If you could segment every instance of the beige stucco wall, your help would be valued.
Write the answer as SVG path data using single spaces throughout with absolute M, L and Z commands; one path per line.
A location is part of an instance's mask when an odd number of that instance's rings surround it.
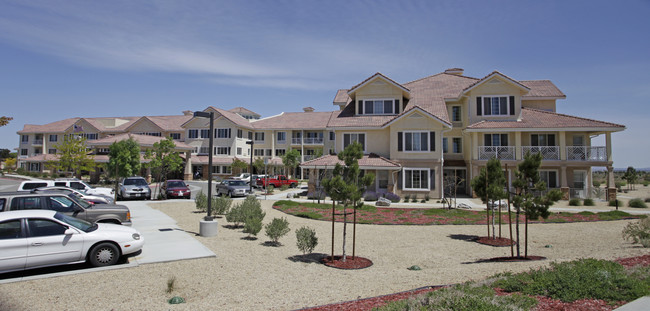
M 498 76 L 495 76 L 476 87 L 466 94 L 469 98 L 469 107 L 470 125 L 481 120 L 514 120 L 520 117 L 521 111 L 521 97 L 524 93 L 524 90 L 510 82 Z M 497 96 L 515 96 L 515 115 L 493 116 L 477 116 L 476 112 L 476 97 L 479 96 L 483 97 L 488 95 Z
M 402 117 L 390 125 L 390 153 L 389 155 L 391 159 L 420 159 L 439 160 L 442 156 L 442 130 L 445 128 L 443 124 L 435 119 L 419 111 L 413 111 Z M 434 131 L 436 136 L 435 138 L 436 142 L 435 151 L 431 152 L 399 152 L 398 149 L 397 138 L 398 132 L 404 132 L 406 131 L 423 131 L 427 132 Z
M 403 92 L 400 88 L 389 82 L 380 77 L 377 77 L 356 91 L 354 94 L 355 100 L 354 105 L 356 114 L 359 114 L 358 107 L 358 101 L 368 99 L 400 99 L 400 112 L 401 112 L 403 104 L 402 100 L 403 96 Z

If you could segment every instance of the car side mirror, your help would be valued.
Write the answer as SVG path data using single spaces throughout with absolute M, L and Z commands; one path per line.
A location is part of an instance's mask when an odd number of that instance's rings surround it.
M 74 229 L 70 228 L 69 228 L 65 230 L 64 235 L 72 235 L 76 233 L 77 233 Z

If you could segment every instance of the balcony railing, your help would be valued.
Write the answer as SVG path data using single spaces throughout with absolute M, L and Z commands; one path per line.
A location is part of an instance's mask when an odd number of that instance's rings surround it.
M 522 146 L 522 158 L 528 152 L 533 154 L 542 153 L 542 160 L 560 160 L 560 148 L 557 146 Z
M 480 146 L 478 152 L 479 160 L 488 160 L 494 157 L 500 160 L 515 160 L 515 147 L 509 146 Z
M 304 144 L 308 145 L 312 145 L 323 144 L 323 138 L 311 138 L 307 137 L 309 138 L 304 138 Z
M 302 138 L 292 138 L 292 144 L 297 145 L 303 144 L 302 143 Z
M 39 140 L 35 140 L 33 141 L 33 145 L 41 145 L 43 144 L 43 140 L 41 139 Z
M 607 161 L 606 147 L 571 146 L 567 147 L 567 161 Z

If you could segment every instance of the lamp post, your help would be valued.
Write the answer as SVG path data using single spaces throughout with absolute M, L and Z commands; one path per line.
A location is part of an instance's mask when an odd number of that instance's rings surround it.
M 253 140 L 249 140 L 245 142 L 247 143 L 245 144 L 251 145 L 250 156 L 250 162 L 249 171 L 251 178 L 250 177 L 249 188 L 249 194 L 252 194 L 252 185 L 253 181 L 252 178 L 253 168 L 252 170 L 253 164 L 253 152 L 254 142 Z
M 211 215 L 212 191 L 212 156 L 213 148 L 214 116 L 214 112 L 195 111 L 193 115 L 195 117 L 200 117 L 209 118 L 210 124 L 210 128 L 208 137 L 209 139 L 209 155 L 208 164 L 209 168 L 208 173 L 208 193 L 207 212 L 207 216 L 203 217 L 205 221 L 211 221 L 214 219 Z

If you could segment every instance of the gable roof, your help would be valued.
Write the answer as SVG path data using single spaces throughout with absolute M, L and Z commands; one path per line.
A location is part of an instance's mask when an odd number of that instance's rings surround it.
M 384 75 L 379 72 L 378 72 L 366 79 L 360 83 L 352 87 L 348 90 L 348 94 L 354 93 L 355 92 L 360 88 L 366 85 L 376 78 L 379 77 L 389 82 L 395 86 L 401 89 L 405 92 L 409 93 L 410 91 L 409 89 Z
M 49 123 L 43 125 L 25 124 L 22 130 L 17 132 L 18 134 L 39 133 L 63 133 L 81 118 L 75 117 Z
M 493 77 L 496 76 L 500 77 L 509 81 L 514 85 L 522 89 L 522 90 L 529 91 L 530 89 L 526 86 L 515 80 L 495 70 L 496 71 L 494 71 L 483 78 L 477 81 L 463 90 L 463 93 L 466 93 L 479 86 L 485 83 Z
M 257 129 L 266 129 L 270 130 L 277 129 L 289 129 L 287 130 L 296 129 L 296 130 L 303 129 L 324 129 L 328 127 L 328 124 L 333 112 L 294 112 L 284 113 L 284 112 L 279 115 L 257 120 L 251 120 L 251 125 Z
M 555 86 L 551 81 L 547 80 L 531 80 L 527 81 L 520 81 L 520 83 L 524 85 L 530 89 L 528 93 L 522 96 L 523 98 L 538 97 L 547 97 L 561 99 L 565 99 L 566 95 Z
M 160 142 L 162 140 L 166 139 L 166 137 L 132 134 L 128 133 L 124 133 L 118 135 L 110 136 L 100 139 L 87 141 L 86 144 L 91 147 L 109 146 L 113 143 L 129 139 L 130 138 L 137 142 L 140 147 L 153 147 L 154 143 Z M 185 151 L 194 149 L 195 148 L 183 142 L 173 141 L 176 146 L 175 150 L 181 150 Z
M 402 166 L 398 163 L 373 153 L 364 155 L 361 159 L 358 160 L 358 164 L 361 169 L 380 169 L 399 170 Z M 317 168 L 321 169 L 326 168 L 334 168 L 338 164 L 344 165 L 343 161 L 339 159 L 337 155 L 327 155 L 308 161 L 303 162 L 299 165 L 303 168 Z
M 624 130 L 625 126 L 618 124 L 579 117 L 552 112 L 529 108 L 522 108 L 522 113 L 521 120 L 511 121 L 484 120 L 471 125 L 467 127 L 467 131 L 472 131 L 481 132 L 487 130 L 505 130 L 510 131 L 518 129 L 526 130 L 531 129 L 535 129 L 539 130 L 543 129 L 556 130 L 561 128 L 566 129 L 573 129 L 583 131 L 587 128 L 597 130 L 616 132 Z
M 261 117 L 261 115 L 243 107 L 237 107 L 229 110 L 228 111 L 239 114 L 243 113 L 244 114 L 253 115 L 259 117 Z

